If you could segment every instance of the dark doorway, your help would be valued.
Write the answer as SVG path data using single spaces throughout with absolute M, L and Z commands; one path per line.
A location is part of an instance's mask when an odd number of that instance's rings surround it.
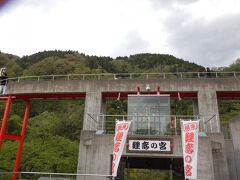
M 119 180 L 184 180 L 183 158 L 161 158 L 139 157 L 130 157 L 126 156 L 121 158 L 121 161 L 119 169 Z

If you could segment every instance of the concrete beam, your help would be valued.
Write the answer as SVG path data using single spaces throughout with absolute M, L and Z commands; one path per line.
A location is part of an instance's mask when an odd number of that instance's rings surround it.
M 146 84 L 150 85 L 151 89 L 156 91 L 156 87 L 159 86 L 161 87 L 161 91 L 198 91 L 203 89 L 207 90 L 218 91 L 240 91 L 240 79 L 231 78 L 213 79 L 201 78 L 203 79 L 167 79 L 145 80 L 88 80 L 82 81 L 84 80 L 72 80 L 66 81 L 58 80 L 52 81 L 30 82 L 10 82 L 7 87 L 6 94 L 16 94 L 39 93 L 60 93 L 64 92 L 68 93 L 79 92 L 86 92 L 92 87 L 96 87 L 103 92 L 124 92 L 129 91 L 136 92 L 136 88 L 140 87 L 141 90 L 145 90 Z

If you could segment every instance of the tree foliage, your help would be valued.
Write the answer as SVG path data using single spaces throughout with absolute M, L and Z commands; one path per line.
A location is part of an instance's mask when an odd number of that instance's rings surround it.
M 180 72 L 189 71 L 194 72 L 201 71 L 205 71 L 205 68 L 194 63 L 191 63 L 175 57 L 171 55 L 159 54 L 148 54 L 150 53 L 132 55 L 128 57 L 127 56 L 114 58 L 101 56 L 90 56 L 73 51 L 63 51 L 56 50 L 52 51 L 47 51 L 39 52 L 35 54 L 27 56 L 24 56 L 20 58 L 12 55 L 12 56 L 1 53 L 0 56 L 0 66 L 6 66 L 10 77 L 18 76 L 23 75 L 49 75 L 54 74 L 59 75 L 63 74 L 84 73 L 118 73 L 151 72 Z

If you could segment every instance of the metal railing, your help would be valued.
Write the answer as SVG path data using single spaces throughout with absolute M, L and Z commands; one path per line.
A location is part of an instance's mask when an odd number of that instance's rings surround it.
M 41 178 L 49 178 L 49 180 L 57 180 L 61 178 L 65 178 L 71 180 L 75 180 L 79 177 L 83 176 L 84 177 L 105 177 L 106 180 L 108 180 L 112 179 L 112 175 L 96 174 L 85 174 L 67 173 L 59 173 L 41 172 L 0 172 L 0 180 L 4 180 L 11 179 L 11 177 L 13 173 L 18 174 L 18 180 L 41 180 Z
M 114 73 L 90 74 L 78 74 L 56 75 L 50 75 L 30 76 L 26 76 L 9 78 L 7 79 L 11 82 L 16 82 L 33 81 L 37 82 L 44 81 L 67 80 L 111 80 L 132 79 L 174 79 L 195 78 L 239 78 L 240 76 L 240 72 L 176 72 L 174 73 Z
M 181 120 L 195 120 L 200 119 L 200 132 L 206 133 L 213 132 L 220 132 L 219 121 L 218 116 L 215 115 L 211 116 L 185 116 L 171 115 L 149 116 L 124 115 L 115 115 L 95 114 L 89 114 L 88 124 L 88 130 L 96 130 L 100 134 L 114 134 L 115 130 L 115 126 L 116 120 L 125 120 L 132 121 L 132 124 L 129 130 L 129 134 L 133 134 L 156 135 L 180 135 L 181 131 L 180 126 Z

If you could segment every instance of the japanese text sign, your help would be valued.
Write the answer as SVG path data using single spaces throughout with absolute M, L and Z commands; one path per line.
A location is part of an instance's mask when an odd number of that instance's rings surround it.
M 149 140 L 145 139 L 145 140 L 132 139 L 128 141 L 129 148 L 127 149 L 130 151 L 135 151 L 144 152 L 148 151 L 149 152 L 171 152 L 171 141 L 169 140 Z
M 199 124 L 199 120 L 195 121 L 182 121 L 181 132 L 182 130 L 182 141 L 183 155 L 184 165 L 185 179 L 197 179 L 197 164 L 198 146 L 198 140 Z
M 117 172 L 122 153 L 126 142 L 127 135 L 131 122 L 129 121 L 118 121 L 117 120 L 115 129 L 114 146 L 113 151 L 112 168 L 112 176 L 115 177 L 117 176 Z

